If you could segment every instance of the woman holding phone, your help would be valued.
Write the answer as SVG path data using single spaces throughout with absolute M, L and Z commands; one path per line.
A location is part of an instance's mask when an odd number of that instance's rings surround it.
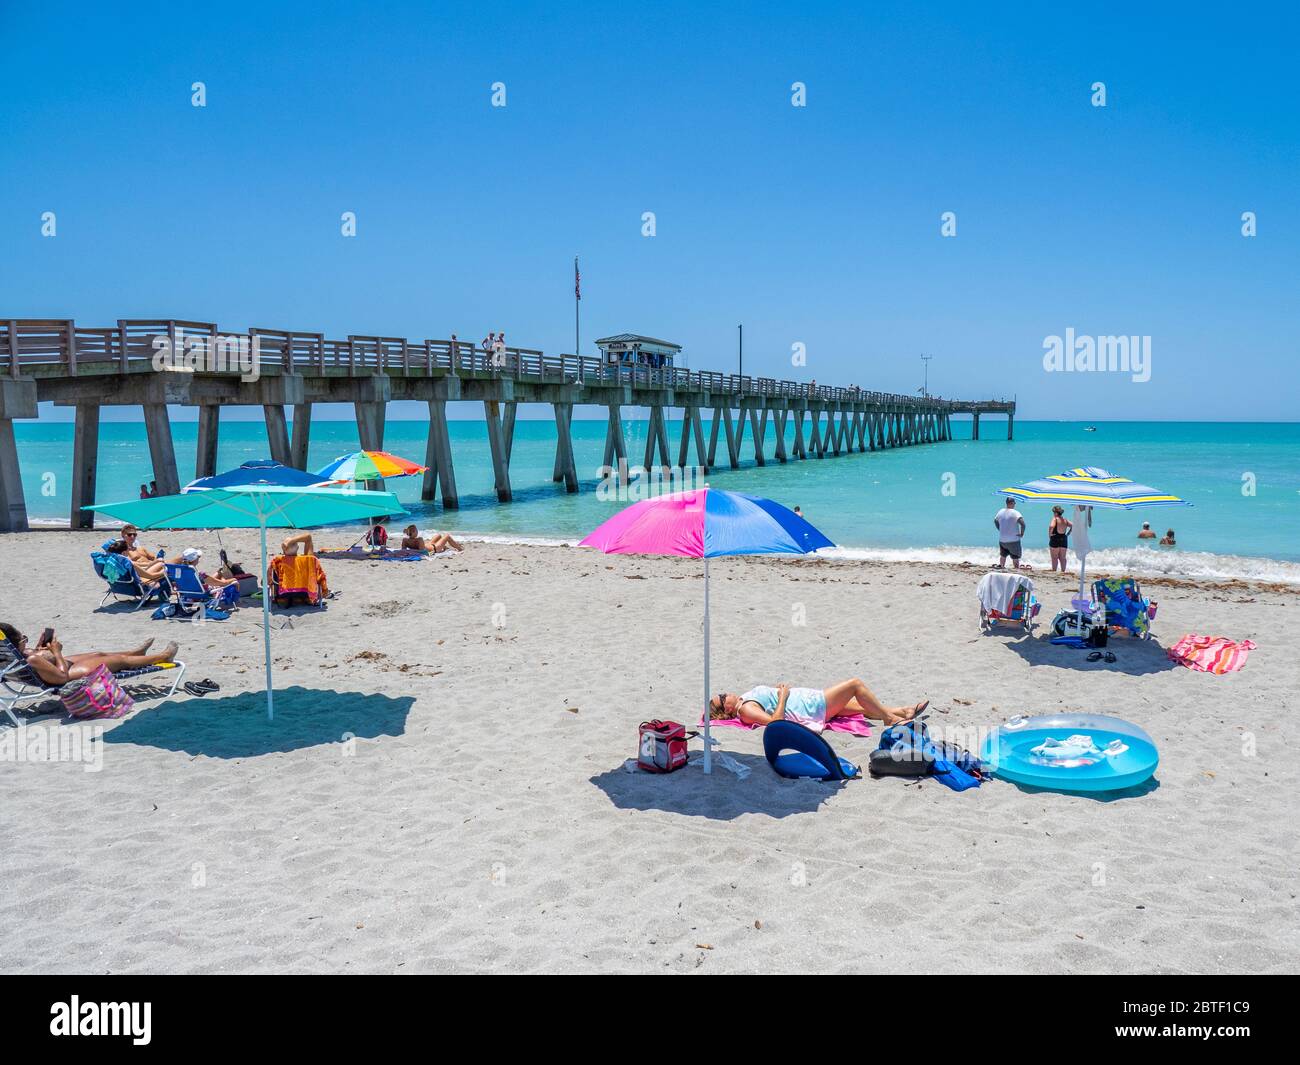
M 161 653 L 148 654 L 152 638 L 133 650 L 113 652 L 97 651 L 67 655 L 63 654 L 62 646 L 52 630 L 47 627 L 36 647 L 30 647 L 27 638 L 12 625 L 0 621 L 0 632 L 14 647 L 40 679 L 50 685 L 61 685 L 87 676 L 102 664 L 112 672 L 140 668 L 174 661 L 179 646 L 174 642 L 169 643 Z

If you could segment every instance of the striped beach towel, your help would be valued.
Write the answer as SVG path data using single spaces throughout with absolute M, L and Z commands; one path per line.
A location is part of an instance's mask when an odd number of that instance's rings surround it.
M 1246 663 L 1250 651 L 1256 648 L 1256 644 L 1249 640 L 1235 642 L 1225 637 L 1188 634 L 1181 638 L 1168 652 L 1168 657 L 1175 662 L 1195 670 L 1220 675 L 1241 670 Z

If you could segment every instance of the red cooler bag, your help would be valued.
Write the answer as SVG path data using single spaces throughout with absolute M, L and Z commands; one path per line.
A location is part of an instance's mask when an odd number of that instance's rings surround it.
M 687 732 L 683 724 L 655 719 L 641 724 L 639 730 L 638 767 L 649 772 L 660 773 L 670 773 L 687 765 L 688 756 L 687 745 L 688 739 L 697 733 Z

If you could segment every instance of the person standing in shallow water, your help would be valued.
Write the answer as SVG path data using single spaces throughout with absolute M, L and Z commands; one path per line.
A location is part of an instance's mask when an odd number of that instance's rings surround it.
M 1064 517 L 1063 509 L 1059 504 L 1052 508 L 1053 516 L 1049 525 L 1049 553 L 1051 560 L 1051 568 L 1054 573 L 1057 569 L 1058 563 L 1062 573 L 1066 573 L 1068 538 L 1072 528 L 1072 523 Z
M 1026 528 L 1024 518 L 1014 506 L 1016 500 L 1012 497 L 1006 497 L 1004 508 L 998 511 L 994 518 L 994 524 L 998 531 L 1000 555 L 998 568 L 1004 569 L 1008 557 L 1012 558 L 1013 568 L 1019 569 L 1022 552 L 1022 539 Z

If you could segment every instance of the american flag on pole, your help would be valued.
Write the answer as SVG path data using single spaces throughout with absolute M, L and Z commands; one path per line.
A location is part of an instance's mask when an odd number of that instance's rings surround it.
M 575 299 L 580 300 L 581 298 L 580 283 L 580 274 L 578 257 L 575 256 Z

